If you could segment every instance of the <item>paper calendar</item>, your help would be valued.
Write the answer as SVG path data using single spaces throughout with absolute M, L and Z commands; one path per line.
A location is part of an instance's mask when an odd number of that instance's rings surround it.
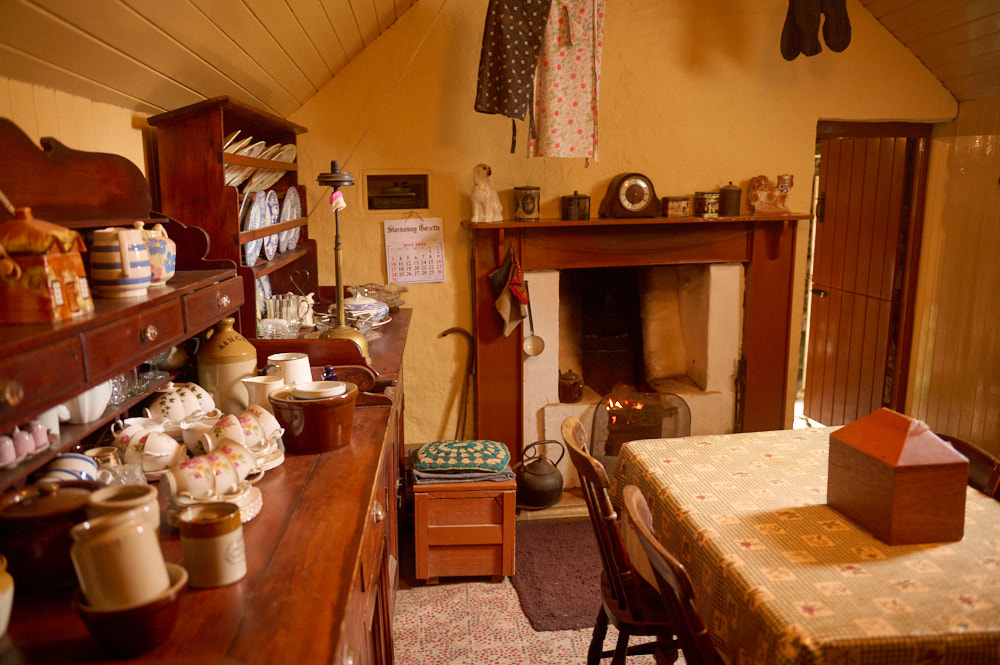
M 386 255 L 386 266 L 389 283 L 406 284 L 445 282 L 444 265 L 443 218 L 408 218 L 396 220 L 384 220 L 384 228 Z

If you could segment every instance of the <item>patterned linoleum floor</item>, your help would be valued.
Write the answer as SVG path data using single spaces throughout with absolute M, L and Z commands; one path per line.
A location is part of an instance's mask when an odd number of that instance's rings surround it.
M 397 594 L 394 621 L 395 665 L 584 665 L 592 633 L 590 628 L 573 631 L 535 632 L 521 610 L 516 591 L 508 580 L 498 583 L 480 582 L 446 583 L 430 586 L 401 587 Z M 636 656 L 628 659 L 629 665 L 653 665 L 653 656 Z M 617 637 L 617 630 L 610 626 L 604 648 L 612 649 Z

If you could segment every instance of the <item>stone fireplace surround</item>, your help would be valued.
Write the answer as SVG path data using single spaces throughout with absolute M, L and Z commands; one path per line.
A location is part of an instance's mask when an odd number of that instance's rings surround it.
M 524 445 L 536 439 L 525 434 L 524 373 L 534 371 L 521 350 L 521 332 L 504 337 L 488 275 L 502 262 L 508 246 L 513 246 L 531 283 L 532 296 L 537 300 L 534 272 L 586 267 L 741 264 L 744 270 L 743 317 L 721 325 L 740 327 L 745 374 L 742 420 L 734 423 L 733 431 L 756 431 L 786 428 L 786 414 L 789 345 L 791 329 L 796 222 L 807 214 L 749 216 L 706 220 L 698 218 L 596 219 L 581 221 L 542 220 L 537 222 L 462 223 L 472 234 L 472 252 L 476 366 L 475 395 L 476 437 L 506 442 L 514 460 L 519 460 Z M 537 326 L 549 313 L 537 307 L 533 311 Z

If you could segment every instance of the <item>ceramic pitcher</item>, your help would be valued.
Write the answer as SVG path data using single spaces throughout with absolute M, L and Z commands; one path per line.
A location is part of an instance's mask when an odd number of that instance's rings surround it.
M 176 267 L 176 243 L 169 238 L 162 224 L 156 224 L 150 229 L 143 229 L 143 221 L 135 221 L 134 228 L 140 231 L 146 244 L 149 255 L 151 274 L 150 287 L 163 286 L 174 275 Z
M 94 231 L 90 262 L 92 284 L 99 296 L 113 298 L 125 298 L 145 295 L 151 282 L 151 273 L 149 252 L 140 230 L 121 228 L 107 228 Z
M 235 322 L 234 318 L 225 318 L 213 329 L 208 332 L 197 357 L 199 384 L 211 393 L 218 408 L 225 413 L 241 413 L 249 406 L 249 400 L 247 390 L 241 382 L 242 378 L 256 375 L 257 354 L 256 349 L 249 341 L 233 328 Z

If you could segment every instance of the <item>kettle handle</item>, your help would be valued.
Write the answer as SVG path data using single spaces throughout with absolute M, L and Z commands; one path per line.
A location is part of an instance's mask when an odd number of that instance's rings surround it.
M 518 464 L 523 466 L 526 460 L 539 458 L 543 457 L 538 453 L 530 457 L 528 456 L 528 452 L 541 444 L 557 444 L 560 448 L 560 454 L 557 460 L 553 463 L 556 467 L 564 456 L 566 451 L 563 443 L 557 440 L 541 440 L 530 444 L 523 450 L 521 460 Z M 526 472 L 528 471 L 527 466 L 524 466 Z

